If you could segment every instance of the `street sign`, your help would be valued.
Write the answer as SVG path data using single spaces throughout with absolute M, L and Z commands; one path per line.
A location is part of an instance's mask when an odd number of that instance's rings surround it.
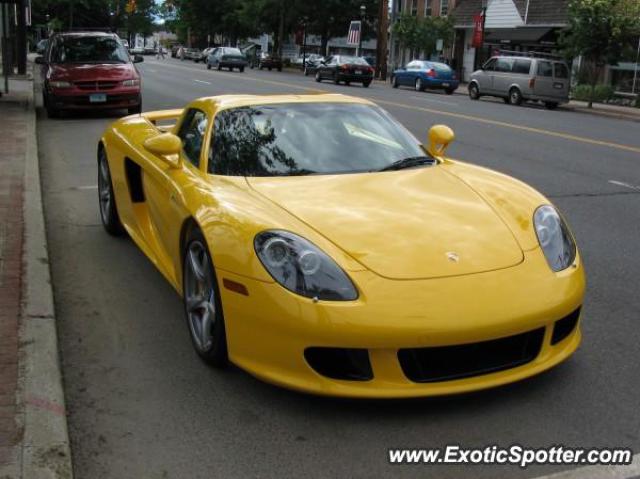
M 443 48 L 443 39 L 437 39 L 436 44 L 436 51 L 441 52 L 442 52 Z
M 473 21 L 474 27 L 472 45 L 474 48 L 478 48 L 482 47 L 483 43 L 483 37 L 484 33 L 483 31 L 484 23 L 484 19 L 482 14 L 477 14 L 473 16 Z
M 347 44 L 350 45 L 358 46 L 360 42 L 361 30 L 361 21 L 351 21 L 347 37 Z

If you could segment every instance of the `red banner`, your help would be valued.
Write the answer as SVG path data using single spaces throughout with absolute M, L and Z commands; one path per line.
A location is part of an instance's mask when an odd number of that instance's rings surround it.
M 474 29 L 473 33 L 472 46 L 475 48 L 481 48 L 483 44 L 483 14 L 477 14 L 473 16 Z

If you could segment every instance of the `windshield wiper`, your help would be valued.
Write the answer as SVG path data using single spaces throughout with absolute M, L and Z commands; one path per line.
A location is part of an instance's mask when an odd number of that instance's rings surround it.
M 413 157 L 410 157 L 398 160 L 378 170 L 374 170 L 379 172 L 388 171 L 392 171 L 424 165 L 432 165 L 436 163 L 436 160 L 430 157 L 426 156 L 417 156 Z

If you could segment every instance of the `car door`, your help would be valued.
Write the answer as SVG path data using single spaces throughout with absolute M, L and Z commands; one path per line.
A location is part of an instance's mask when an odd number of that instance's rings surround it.
M 201 110 L 193 108 L 186 112 L 177 131 L 177 135 L 182 141 L 183 146 L 180 155 L 180 167 L 175 168 L 162 161 L 157 168 L 145 169 L 143 176 L 143 186 L 148 208 L 151 227 L 153 234 L 152 246 L 156 249 L 158 260 L 166 262 L 164 271 L 175 271 L 175 265 L 171 259 L 179 246 L 179 231 L 185 219 L 190 215 L 185 203 L 185 191 L 197 184 L 201 175 L 200 162 L 205 145 L 207 128 L 209 120 L 207 114 Z
M 417 77 L 419 70 L 419 62 L 413 61 L 407 64 L 403 77 L 403 85 L 413 86 Z
M 336 65 L 337 60 L 337 56 L 331 56 L 326 60 L 325 64 L 321 64 L 319 70 L 321 73 L 321 78 L 333 78 L 333 71 Z
M 553 64 L 554 81 L 553 84 L 554 92 L 553 96 L 562 101 L 568 101 L 569 93 L 569 70 L 567 65 L 563 62 L 555 61 Z
M 554 88 L 553 69 L 552 62 L 548 60 L 542 60 L 538 59 L 535 75 L 534 94 L 539 97 L 545 97 L 549 98 L 554 96 Z
M 494 70 L 497 58 L 492 58 L 485 63 L 480 71 L 474 74 L 473 78 L 478 83 L 478 87 L 480 91 L 484 94 L 488 94 L 493 93 L 493 78 Z
M 514 59 L 507 57 L 497 57 L 492 74 L 491 90 L 493 94 L 506 97 L 513 82 L 513 75 L 512 71 L 513 69 Z

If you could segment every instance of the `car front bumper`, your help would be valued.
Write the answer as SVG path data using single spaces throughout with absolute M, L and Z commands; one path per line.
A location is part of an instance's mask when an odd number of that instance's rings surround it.
M 367 271 L 349 272 L 360 292 L 359 300 L 347 302 L 313 301 L 289 292 L 276 283 L 267 283 L 226 272 L 218 272 L 224 309 L 229 355 L 232 362 L 265 381 L 296 390 L 324 395 L 382 398 L 430 396 L 467 392 L 510 383 L 539 373 L 554 366 L 572 354 L 580 343 L 581 335 L 578 321 L 556 345 L 551 341 L 556 321 L 578 312 L 583 300 L 585 285 L 584 270 L 578 257 L 575 266 L 559 273 L 551 273 L 541 250 L 526 251 L 525 260 L 518 266 L 490 272 L 448 278 L 408 281 L 388 280 Z M 533 332 L 539 336 L 539 346 L 527 362 L 451 380 L 420 382 L 410 379 L 399 358 L 399 352 L 416 349 L 475 344 Z M 370 380 L 334 379 L 316 371 L 305 358 L 307 348 L 365 349 L 368 356 L 373 376 Z M 241 295 L 222 287 L 225 279 L 245 284 L 249 296 Z
M 58 109 L 69 110 L 100 109 L 122 109 L 135 107 L 141 104 L 141 94 L 139 89 L 116 89 L 105 91 L 94 91 L 62 90 L 58 89 L 47 93 L 47 100 L 50 105 Z M 102 102 L 92 102 L 90 96 L 94 94 L 102 94 L 106 95 L 106 101 Z

